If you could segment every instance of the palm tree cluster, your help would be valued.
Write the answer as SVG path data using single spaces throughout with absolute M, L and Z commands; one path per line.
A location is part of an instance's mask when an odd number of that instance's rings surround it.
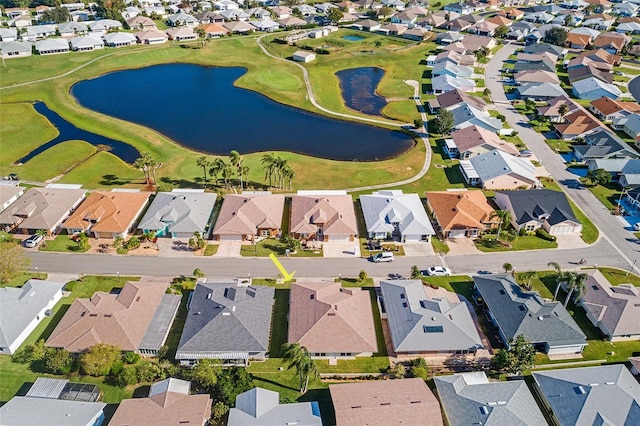
M 208 183 L 208 177 L 207 172 L 213 177 L 214 185 L 217 185 L 219 175 L 223 179 L 225 188 L 229 188 L 231 185 L 231 179 L 235 173 L 235 175 L 239 182 L 241 191 L 244 187 L 244 184 L 248 182 L 249 167 L 244 165 L 244 161 L 238 151 L 234 150 L 230 152 L 228 164 L 223 158 L 217 158 L 213 161 L 209 161 L 206 156 L 200 156 L 197 160 L 197 166 L 203 168 L 204 183 L 205 189 Z
M 300 393 L 306 393 L 308 387 L 309 381 L 311 377 L 315 378 L 319 377 L 319 371 L 315 362 L 312 358 L 307 348 L 301 346 L 297 343 L 285 344 L 282 347 L 282 354 L 284 361 L 287 365 L 287 369 L 295 368 L 299 376 Z
M 557 283 L 553 299 L 555 302 L 560 286 L 564 283 L 567 290 L 567 295 L 564 304 L 565 309 L 575 292 L 575 302 L 579 301 L 586 291 L 586 282 L 590 276 L 586 273 L 571 271 L 563 271 L 557 262 L 551 262 L 547 265 L 553 268 L 556 274 L 556 281 Z
M 280 189 L 286 189 L 286 183 L 288 183 L 288 189 L 292 189 L 292 182 L 295 176 L 295 172 L 288 163 L 288 160 L 285 159 L 272 153 L 262 155 L 261 162 L 265 171 L 265 181 L 268 181 L 270 187 L 273 186 Z
M 162 163 L 158 163 L 151 155 L 149 152 L 143 152 L 139 158 L 137 158 L 133 164 L 134 168 L 138 169 L 144 173 L 146 186 L 151 184 L 150 175 L 153 174 L 153 183 L 157 184 L 156 174 L 156 170 L 162 166 Z

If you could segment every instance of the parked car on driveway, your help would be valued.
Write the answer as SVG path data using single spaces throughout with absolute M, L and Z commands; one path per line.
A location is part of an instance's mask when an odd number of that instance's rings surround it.
M 449 268 L 440 266 L 432 266 L 426 270 L 428 276 L 449 276 L 451 275 L 451 271 Z
M 381 252 L 383 253 L 379 253 L 374 256 L 372 256 L 372 260 L 374 263 L 385 262 L 392 262 L 394 259 L 394 254 L 391 252 Z
M 24 246 L 28 248 L 32 248 L 36 247 L 40 244 L 41 244 L 44 239 L 44 237 L 40 235 L 32 235 L 32 236 L 25 240 L 24 242 Z

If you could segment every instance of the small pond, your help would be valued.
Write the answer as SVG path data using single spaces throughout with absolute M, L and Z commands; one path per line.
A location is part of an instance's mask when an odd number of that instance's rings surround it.
M 572 151 L 570 152 L 566 152 L 560 153 L 560 155 L 563 159 L 565 163 L 577 162 L 578 160 L 574 152 Z
M 361 67 L 338 71 L 336 74 L 340 81 L 340 86 L 345 105 L 349 108 L 370 115 L 381 115 L 382 111 L 387 104 L 386 99 L 378 95 L 376 91 L 378 85 L 384 75 L 384 70 L 377 67 Z
M 355 42 L 363 40 L 365 37 L 354 35 L 346 35 L 342 37 L 343 39 L 348 41 Z
M 104 146 L 113 154 L 117 156 L 125 162 L 132 163 L 139 157 L 139 152 L 132 146 L 126 143 L 95 134 L 78 128 L 47 107 L 43 102 L 37 102 L 33 105 L 36 111 L 46 117 L 53 126 L 57 128 L 59 135 L 51 140 L 32 151 L 22 158 L 15 162 L 18 164 L 24 164 L 32 158 L 59 143 L 72 140 L 80 140 L 85 141 L 95 146 Z
M 413 138 L 403 133 L 329 118 L 278 103 L 256 92 L 235 87 L 233 83 L 247 71 L 242 68 L 222 68 L 185 64 L 167 64 L 110 73 L 94 79 L 79 82 L 73 86 L 71 92 L 80 104 L 93 110 L 154 129 L 188 148 L 211 154 L 226 155 L 232 150 L 238 150 L 241 154 L 276 150 L 294 152 L 323 158 L 339 160 L 373 161 L 395 157 L 414 146 Z
M 589 170 L 589 168 L 588 167 L 580 166 L 569 166 L 571 167 L 567 167 L 567 170 L 575 175 L 582 177 L 586 177 Z

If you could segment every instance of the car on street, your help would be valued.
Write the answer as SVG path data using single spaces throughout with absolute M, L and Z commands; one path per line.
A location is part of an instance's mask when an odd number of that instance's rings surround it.
M 636 231 L 640 231 L 640 222 L 638 222 L 634 224 L 633 229 Z
M 449 268 L 440 266 L 432 266 L 426 270 L 427 275 L 430 276 L 449 276 L 451 275 L 451 271 Z
M 394 259 L 394 254 L 391 252 L 381 252 L 383 253 L 379 253 L 374 256 L 372 256 L 372 260 L 374 263 L 387 262 L 392 262 Z
M 32 248 L 36 247 L 40 244 L 41 244 L 44 239 L 45 238 L 41 235 L 35 235 L 35 234 L 30 237 L 24 241 L 24 246 L 28 248 Z

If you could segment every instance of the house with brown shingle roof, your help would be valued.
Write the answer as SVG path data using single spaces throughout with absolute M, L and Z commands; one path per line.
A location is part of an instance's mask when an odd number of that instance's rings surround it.
M 606 122 L 610 122 L 616 119 L 624 117 L 633 113 L 640 112 L 640 105 L 636 102 L 631 102 L 617 101 L 605 96 L 590 102 L 589 110 L 602 120 Z
M 63 224 L 62 228 L 66 230 L 67 234 L 71 235 L 83 232 L 91 234 L 96 238 L 115 238 L 119 236 L 126 238 L 129 232 L 134 229 L 135 221 L 148 204 L 151 193 L 114 190 L 110 192 L 104 191 L 93 191 Z
M 128 19 L 127 18 L 126 22 L 129 28 L 133 30 L 144 30 L 157 29 L 155 22 L 151 18 L 139 15 Z
M 508 27 L 512 25 L 513 21 L 503 16 L 496 15 L 494 17 L 487 19 L 486 23 L 487 22 L 495 24 L 499 26 L 506 26 Z
M 329 388 L 335 412 L 337 426 L 368 425 L 372 426 L 401 425 L 424 426 L 435 426 L 444 425 L 439 403 L 435 396 L 423 380 L 418 378 L 396 380 L 368 381 L 356 383 L 331 384 Z
M 59 185 L 51 185 L 44 188 L 31 188 L 21 197 L 0 213 L 0 226 L 7 231 L 17 229 L 26 234 L 32 234 L 41 229 L 46 230 L 49 235 L 55 233 L 66 217 L 81 203 L 87 190 L 76 188 L 75 186 L 67 187 Z
M 497 134 L 476 125 L 472 125 L 451 133 L 451 138 L 445 140 L 445 152 L 451 157 L 457 157 L 461 159 L 467 159 L 495 149 L 500 150 L 512 155 L 518 155 L 519 151 L 514 144 L 502 140 Z
M 632 37 L 622 33 L 614 32 L 601 33 L 601 34 L 597 36 L 593 43 L 594 48 L 604 49 L 606 51 L 611 54 L 617 54 L 631 41 Z
M 518 83 L 537 82 L 541 82 L 560 84 L 560 81 L 556 73 L 548 71 L 542 70 L 522 70 L 514 75 L 514 80 Z
M 436 96 L 436 99 L 429 99 L 428 104 L 431 112 L 433 113 L 437 112 L 441 108 L 449 108 L 449 107 L 464 103 L 484 112 L 488 110 L 486 102 L 480 97 L 469 95 L 457 89 Z
M 498 227 L 499 219 L 493 216 L 495 211 L 489 204 L 484 194 L 480 191 L 458 190 L 442 191 L 425 192 L 428 210 L 436 221 L 436 231 L 445 238 L 476 237 L 487 229 Z
M 593 325 L 601 330 L 611 341 L 640 340 L 640 302 L 640 289 L 632 284 L 620 284 L 614 287 L 597 269 L 586 272 L 589 276 L 585 284 L 586 291 L 579 301 L 579 305 L 585 309 L 587 316 Z
M 549 122 L 556 123 L 563 123 L 566 115 L 578 110 L 577 105 L 566 96 L 558 96 L 547 101 L 547 105 L 538 107 L 537 110 L 539 115 L 543 115 L 548 118 Z M 568 108 L 565 114 L 560 114 L 560 107 L 565 104 Z
M 213 231 L 213 239 L 228 241 L 233 240 L 240 241 L 247 240 L 251 241 L 255 238 L 266 238 L 280 236 L 285 199 L 284 195 L 265 191 L 257 192 L 245 191 L 240 194 L 228 194 L 224 200 Z
M 567 46 L 574 49 L 584 49 L 591 45 L 591 36 L 588 34 L 572 33 L 567 34 L 566 43 Z
M 341 283 L 331 282 L 298 282 L 291 285 L 289 317 L 288 343 L 298 343 L 307 349 L 313 358 L 352 359 L 358 356 L 371 356 L 378 351 L 370 295 L 369 291 L 358 288 L 342 288 Z
M 557 124 L 554 125 L 557 136 L 563 140 L 572 140 L 580 136 L 580 137 L 600 127 L 600 123 L 592 118 L 592 117 L 581 110 L 576 110 L 576 111 L 565 116 L 565 123 Z
M 603 49 L 598 49 L 596 50 L 589 50 L 581 53 L 579 56 L 572 59 L 567 63 L 567 69 L 570 69 L 576 66 L 583 65 L 592 65 L 598 69 L 605 71 L 611 71 L 613 67 L 620 64 L 621 56 L 612 54 Z
M 211 410 L 212 400 L 208 394 L 191 394 L 191 382 L 174 378 L 169 378 L 152 384 L 147 397 L 122 400 L 108 424 L 115 426 L 141 425 L 145 424 L 159 426 L 172 426 L 182 424 L 201 426 L 207 425 L 211 417 Z
M 141 281 L 128 281 L 118 294 L 97 292 L 90 298 L 79 298 L 75 299 L 46 342 L 47 347 L 63 348 L 72 353 L 82 353 L 98 343 L 103 343 L 117 346 L 123 351 L 131 351 L 146 355 L 157 355 L 158 350 L 164 345 L 181 300 L 181 295 L 164 294 L 169 286 L 169 281 L 157 279 L 148 279 Z
M 358 233 L 356 217 L 352 197 L 344 191 L 317 191 L 311 190 L 307 191 L 301 190 L 291 198 L 290 232 L 295 238 L 314 239 L 320 241 L 354 241 Z

